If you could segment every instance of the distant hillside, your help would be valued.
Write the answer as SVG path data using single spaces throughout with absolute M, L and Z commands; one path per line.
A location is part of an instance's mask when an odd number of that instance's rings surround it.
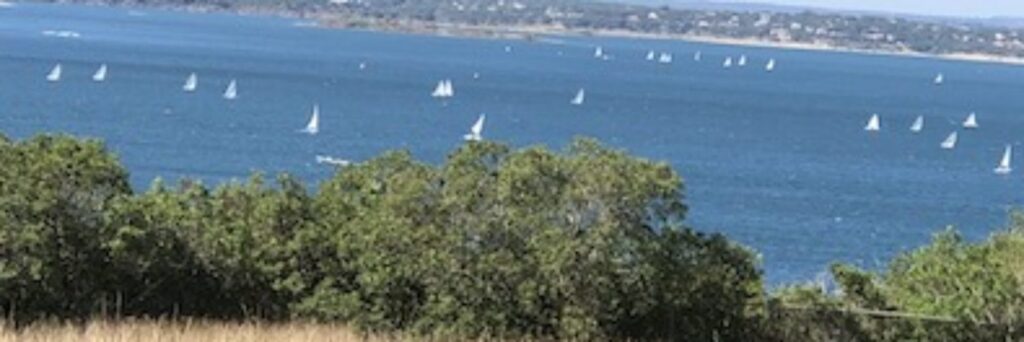
M 448 34 L 531 37 L 538 34 L 570 33 L 575 34 L 640 35 L 656 37 L 713 40 L 735 43 L 760 44 L 825 49 L 841 49 L 899 53 L 928 54 L 991 59 L 1024 58 L 1024 28 L 1002 28 L 975 22 L 941 19 L 906 18 L 902 16 L 810 11 L 777 6 L 760 7 L 754 4 L 722 4 L 701 0 L 671 0 L 672 7 L 578 0 L 211 0 L 56 0 L 63 2 L 96 3 L 204 10 L 271 13 L 314 20 L 325 26 L 375 29 Z

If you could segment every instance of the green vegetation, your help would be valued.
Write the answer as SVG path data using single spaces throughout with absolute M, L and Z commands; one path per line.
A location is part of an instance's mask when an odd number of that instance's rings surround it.
M 1024 214 L 1013 214 L 1009 228 L 978 244 L 967 243 L 951 229 L 937 235 L 932 244 L 901 255 L 878 275 L 840 264 L 831 268 L 838 290 L 824 292 L 817 286 L 790 286 L 765 295 L 753 253 L 719 236 L 699 233 L 684 226 L 686 211 L 681 178 L 667 165 L 634 158 L 590 140 L 578 140 L 560 154 L 540 147 L 515 150 L 497 143 L 469 143 L 455 150 L 440 167 L 415 161 L 407 152 L 392 152 L 344 169 L 314 191 L 286 175 L 268 183 L 260 176 L 210 189 L 190 180 L 171 187 L 157 181 L 150 190 L 135 195 L 127 183 L 127 172 L 99 142 L 54 135 L 16 142 L 0 137 L 0 314 L 16 326 L 50 319 L 77 322 L 101 318 L 150 317 L 285 322 L 308 321 L 346 324 L 368 332 L 447 338 L 566 339 L 573 340 L 792 341 L 1021 340 L 1024 330 Z
M 642 6 L 597 1 L 575 0 L 415 0 L 104 0 L 106 4 L 152 6 L 206 10 L 271 13 L 313 19 L 331 26 L 426 32 L 506 36 L 531 36 L 539 32 L 565 32 L 592 33 L 604 31 L 615 31 L 658 35 L 751 40 L 767 43 L 796 44 L 877 51 L 934 54 L 972 54 L 1024 58 L 1024 29 L 973 25 L 870 15 L 849 15 L 806 11 L 797 13 L 711 11 Z M 92 0 L 68 0 L 72 2 L 97 3 Z

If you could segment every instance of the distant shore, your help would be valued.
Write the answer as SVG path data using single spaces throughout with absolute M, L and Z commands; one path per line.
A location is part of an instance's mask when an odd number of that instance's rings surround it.
M 969 53 L 934 54 L 903 50 L 867 49 L 842 46 L 822 42 L 816 43 L 789 41 L 775 41 L 752 38 L 739 38 L 715 36 L 651 33 L 623 30 L 603 30 L 575 29 L 554 25 L 529 25 L 501 26 L 475 25 L 407 20 L 395 21 L 383 21 L 334 13 L 309 13 L 277 8 L 254 7 L 238 8 L 224 8 L 192 5 L 186 6 L 156 6 L 133 4 L 111 4 L 100 1 L 88 0 L 74 3 L 115 7 L 144 8 L 202 13 L 224 13 L 240 15 L 260 15 L 311 21 L 312 26 L 330 29 L 347 29 L 443 36 L 491 39 L 530 40 L 544 36 L 578 37 L 582 36 L 670 40 L 736 46 L 746 46 L 798 50 L 841 52 L 874 55 L 883 55 L 1011 65 L 1024 65 L 1024 58 L 991 54 Z

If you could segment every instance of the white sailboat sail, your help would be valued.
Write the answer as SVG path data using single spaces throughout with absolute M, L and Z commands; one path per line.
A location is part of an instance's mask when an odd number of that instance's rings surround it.
M 880 131 L 880 118 L 878 114 L 873 114 L 870 118 L 867 124 L 864 129 L 867 131 Z
M 571 104 L 576 105 L 581 105 L 584 103 L 585 99 L 585 90 L 581 88 L 577 93 L 573 99 L 571 100 Z
M 445 82 L 446 81 L 443 80 L 439 81 L 431 95 L 432 97 L 439 98 L 444 97 L 446 87 L 445 86 Z
M 484 126 L 486 116 L 485 114 L 481 114 L 478 119 L 471 128 L 469 134 L 464 135 L 464 139 L 467 141 L 480 141 L 483 139 L 482 134 Z
M 944 74 L 940 73 L 938 74 L 937 74 L 933 81 L 935 85 L 940 85 L 944 83 Z
M 452 81 L 450 80 L 446 80 L 445 85 L 445 93 L 446 97 L 453 97 L 455 96 L 455 92 Z
M 918 133 L 922 131 L 924 127 L 924 120 L 923 116 L 918 116 L 913 123 L 910 128 L 910 131 L 914 133 Z
M 451 80 L 440 80 L 431 95 L 432 97 L 439 98 L 444 98 L 453 97 L 455 94 L 453 85 Z
M 56 82 L 60 81 L 62 73 L 62 64 L 58 64 L 53 67 L 53 68 L 48 74 L 46 78 L 48 82 Z
M 774 71 L 776 64 L 776 63 L 775 59 L 770 59 L 767 63 L 765 67 L 765 70 L 769 72 L 770 72 Z
M 672 54 L 662 52 L 659 58 L 659 62 L 663 64 L 667 64 L 672 63 L 673 59 Z
M 232 100 L 236 99 L 238 95 L 237 92 L 237 81 L 233 79 L 232 79 L 228 86 L 223 94 L 223 98 L 228 100 Z
M 702 60 L 702 52 L 700 51 L 698 51 L 694 53 L 694 58 L 693 56 L 694 61 L 699 62 Z
M 106 64 L 102 64 L 92 77 L 93 81 L 98 82 L 104 82 L 107 76 L 107 66 Z
M 741 55 L 737 63 L 737 65 L 741 67 L 746 66 L 747 62 L 747 58 L 746 55 Z
M 301 131 L 307 134 L 314 135 L 318 134 L 319 130 L 319 120 L 320 112 L 318 104 L 314 104 L 309 122 L 308 122 L 306 127 Z
M 655 59 L 655 52 L 652 50 L 648 52 L 646 56 L 646 60 L 650 61 L 654 61 Z
M 604 55 L 603 48 L 599 46 L 595 48 L 594 53 L 594 58 L 602 58 Z
M 954 131 L 940 144 L 940 148 L 950 150 L 955 148 L 958 141 L 958 132 Z
M 979 127 L 979 126 L 976 113 L 971 112 L 969 115 L 962 124 L 964 128 L 969 129 L 974 129 Z
M 731 57 L 727 57 L 723 63 L 723 67 L 725 68 L 729 68 L 732 66 L 733 62 L 732 58 Z
M 1001 160 L 998 166 L 994 170 L 995 173 L 1003 175 L 1008 174 L 1012 172 L 1011 162 L 1012 156 L 1012 145 L 1007 145 L 1005 149 Z
M 192 92 L 196 91 L 198 84 L 198 78 L 197 74 L 193 72 L 187 78 L 185 83 L 182 88 L 184 92 Z

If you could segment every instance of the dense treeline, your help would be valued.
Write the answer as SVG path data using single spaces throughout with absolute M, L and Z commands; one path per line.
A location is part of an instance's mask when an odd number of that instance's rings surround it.
M 42 136 L 20 142 L 0 141 L 0 304 L 6 316 L 22 323 L 42 318 L 85 319 L 101 315 L 190 317 L 281 320 L 299 318 L 345 322 L 370 331 L 400 331 L 432 335 L 566 338 L 587 340 L 611 338 L 734 339 L 753 332 L 758 321 L 749 309 L 761 296 L 759 272 L 750 253 L 719 236 L 696 233 L 682 225 L 686 213 L 680 177 L 667 165 L 636 159 L 584 139 L 576 142 L 563 154 L 536 147 L 515 151 L 496 143 L 470 143 L 453 152 L 441 167 L 419 163 L 406 152 L 392 152 L 340 171 L 311 194 L 303 184 L 285 175 L 270 183 L 259 177 L 210 189 L 189 180 L 171 188 L 157 181 L 146 193 L 132 194 L 124 168 L 99 143 L 56 136 Z
M 0 311 L 9 322 L 23 324 L 45 319 L 80 321 L 102 317 L 184 317 L 223 320 L 306 320 L 345 323 L 369 331 L 406 333 L 438 337 L 481 337 L 592 340 L 624 339 L 694 341 L 792 341 L 1021 340 L 1024 333 L 1024 214 L 1014 214 L 1009 228 L 980 243 L 967 243 L 952 230 L 940 233 L 932 244 L 899 256 L 883 272 L 871 273 L 846 265 L 832 266 L 835 286 L 799 285 L 764 293 L 758 266 L 751 252 L 717 235 L 701 234 L 683 225 L 687 211 L 681 178 L 669 166 L 632 157 L 589 140 L 577 140 L 562 153 L 536 147 L 517 150 L 495 143 L 469 143 L 453 151 L 441 166 L 416 162 L 407 152 L 392 152 L 339 171 L 315 190 L 286 175 L 269 182 L 259 175 L 211 189 L 190 180 L 171 187 L 158 181 L 145 193 L 132 193 L 125 170 L 100 142 L 59 136 L 41 136 L 17 142 L 0 137 Z

